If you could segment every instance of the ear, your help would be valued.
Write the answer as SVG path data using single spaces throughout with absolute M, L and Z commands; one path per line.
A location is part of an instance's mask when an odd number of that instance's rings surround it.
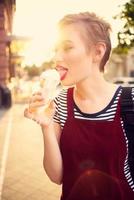
M 93 61 L 95 63 L 100 63 L 106 51 L 106 44 L 103 42 L 98 42 L 95 46 L 94 50 L 94 54 Z

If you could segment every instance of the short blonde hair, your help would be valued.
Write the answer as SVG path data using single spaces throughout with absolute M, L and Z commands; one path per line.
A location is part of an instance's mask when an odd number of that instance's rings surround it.
M 103 19 L 99 17 L 94 13 L 86 12 L 81 12 L 83 13 L 74 14 L 70 14 L 66 15 L 59 21 L 58 26 L 61 28 L 67 25 L 76 24 L 82 24 L 83 29 L 84 28 L 86 35 L 85 33 L 86 44 L 88 44 L 88 40 L 90 44 L 91 43 L 91 39 L 93 43 L 96 44 L 99 42 L 101 42 L 105 43 L 106 47 L 106 50 L 104 55 L 101 61 L 100 66 L 100 71 L 104 71 L 104 67 L 109 58 L 111 50 L 111 44 L 110 35 L 111 27 L 109 23 L 108 23 Z

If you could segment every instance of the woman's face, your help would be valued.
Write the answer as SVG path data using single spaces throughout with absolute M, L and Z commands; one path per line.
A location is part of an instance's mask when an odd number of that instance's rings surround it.
M 56 68 L 60 74 L 60 76 L 62 84 L 68 86 L 76 84 L 88 78 L 89 78 L 91 69 L 93 64 L 92 53 L 93 53 L 93 49 L 88 52 L 86 47 L 85 42 L 81 34 L 81 30 L 78 26 L 68 25 L 67 24 L 59 33 L 59 38 L 55 48 L 55 62 Z

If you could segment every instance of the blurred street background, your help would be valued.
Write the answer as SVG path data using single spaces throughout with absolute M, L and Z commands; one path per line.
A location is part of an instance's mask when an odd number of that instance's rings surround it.
M 0 113 L 0 176 L 1 180 L 0 185 L 0 191 L 2 188 L 0 199 L 5 200 L 49 200 L 58 200 L 60 196 L 60 187 L 50 181 L 46 175 L 43 166 L 43 142 L 41 130 L 39 126 L 35 123 L 23 117 L 24 107 L 25 109 L 25 104 L 14 104 L 10 109 L 6 110 L 1 110 Z
M 43 168 L 43 145 L 42 134 L 39 126 L 34 122 L 23 117 L 24 109 L 28 103 L 29 97 L 32 93 L 39 85 L 39 77 L 45 70 L 55 67 L 52 60 L 53 52 L 53 44 L 56 38 L 56 34 L 55 27 L 57 22 L 64 14 L 74 12 L 87 11 L 95 12 L 106 19 L 111 25 L 113 30 L 111 36 L 113 50 L 109 61 L 106 66 L 104 75 L 107 80 L 120 85 L 129 86 L 134 86 L 134 0 L 118 0 L 114 1 L 100 0 L 57 0 L 56 2 L 52 0 L 47 1 L 43 0 L 34 1 L 32 0 L 0 0 L 0 200 L 60 200 L 61 186 L 52 183 L 48 178 Z

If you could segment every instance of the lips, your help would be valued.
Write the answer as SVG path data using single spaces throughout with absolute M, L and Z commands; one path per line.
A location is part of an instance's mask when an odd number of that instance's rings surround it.
M 68 70 L 68 69 L 62 66 L 56 66 L 56 70 L 59 72 L 60 76 L 60 80 L 64 80 L 67 74 Z

